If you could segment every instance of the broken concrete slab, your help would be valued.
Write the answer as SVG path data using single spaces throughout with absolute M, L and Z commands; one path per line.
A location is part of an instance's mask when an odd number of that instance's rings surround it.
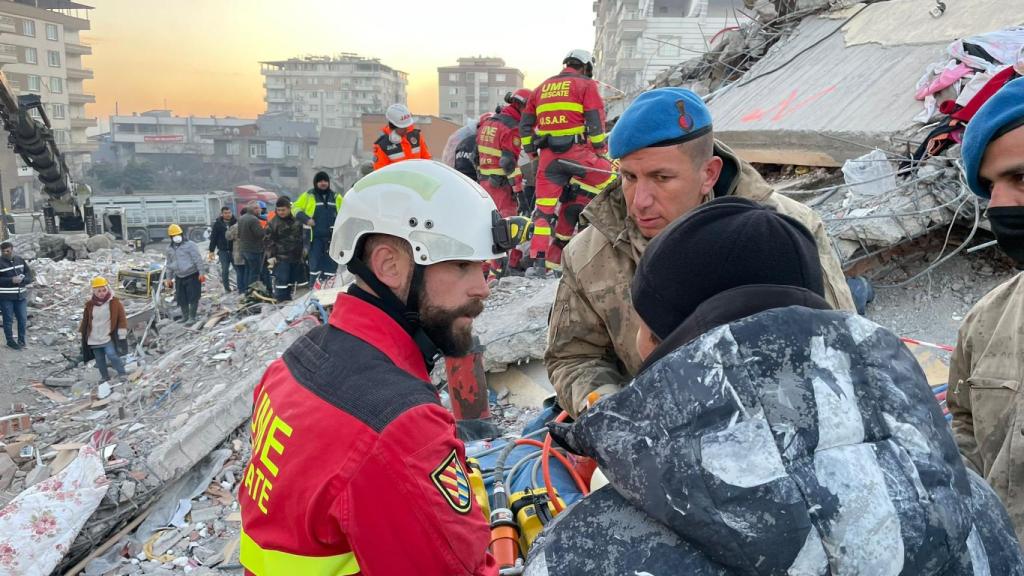
M 927 14 L 933 2 L 922 0 L 894 0 L 852 7 L 838 18 L 826 16 L 805 17 L 788 40 L 781 41 L 737 82 L 721 90 L 708 104 L 715 120 L 715 134 L 746 160 L 760 163 L 838 166 L 874 147 L 890 147 L 894 137 L 903 138 L 918 127 L 914 120 L 922 105 L 914 98 L 917 81 L 928 65 L 942 58 L 947 44 L 958 38 L 988 31 L 1010 24 L 1024 23 L 1020 5 L 1007 12 L 1007 4 L 1000 0 L 981 0 L 969 3 L 950 3 L 945 15 L 936 20 Z M 927 29 L 932 31 L 906 39 L 909 31 Z
M 474 322 L 474 333 L 484 347 L 484 369 L 488 372 L 504 370 L 506 366 L 543 358 L 547 337 L 547 322 L 557 286 L 557 279 L 551 278 L 536 279 L 520 277 L 505 277 L 491 290 L 491 295 L 485 303 L 485 310 Z

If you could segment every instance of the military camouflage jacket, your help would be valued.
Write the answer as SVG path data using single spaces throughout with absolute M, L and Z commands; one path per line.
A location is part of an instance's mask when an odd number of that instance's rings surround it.
M 606 191 L 591 202 L 582 216 L 591 224 L 569 244 L 562 256 L 563 273 L 551 315 L 545 361 L 549 377 L 556 391 L 561 406 L 575 416 L 585 404 L 587 395 L 595 390 L 603 394 L 615 392 L 636 374 L 641 362 L 635 348 L 635 338 L 639 320 L 631 304 L 630 287 L 636 266 L 648 242 L 627 214 L 623 191 L 617 186 Z M 794 218 L 810 229 L 817 242 L 825 280 L 826 299 L 835 309 L 854 310 L 854 303 L 840 265 L 822 222 L 813 210 L 800 203 L 775 193 L 751 165 L 741 160 L 727 147 L 716 142 L 715 153 L 724 160 L 723 172 L 714 190 L 714 196 L 735 195 L 753 200 Z
M 964 320 L 950 367 L 948 405 L 953 418 L 954 436 L 967 465 L 986 478 L 1006 505 L 1019 538 L 1024 542 L 1024 426 L 1019 418 L 1024 414 L 1020 407 L 1023 400 L 1020 389 L 1024 371 L 1024 273 L 1018 275 L 991 291 L 975 305 Z

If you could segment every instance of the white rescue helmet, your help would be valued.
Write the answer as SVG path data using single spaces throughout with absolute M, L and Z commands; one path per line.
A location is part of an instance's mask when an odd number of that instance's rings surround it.
M 567 64 L 569 60 L 576 60 L 585 65 L 594 65 L 593 56 L 590 51 L 583 49 L 572 49 L 566 56 L 563 61 L 563 64 Z
M 414 122 L 412 115 L 408 108 L 404 105 L 400 104 L 393 104 L 387 108 L 385 115 L 388 122 L 399 128 L 406 128 L 412 125 Z
M 428 265 L 454 260 L 484 261 L 499 257 L 511 247 L 502 235 L 508 233 L 508 222 L 501 219 L 491 198 L 478 184 L 449 166 L 432 160 L 415 159 L 388 165 L 362 178 L 346 193 L 335 223 L 329 254 L 339 264 L 346 265 L 356 256 L 363 238 L 371 234 L 384 234 L 404 239 L 411 245 L 415 264 Z

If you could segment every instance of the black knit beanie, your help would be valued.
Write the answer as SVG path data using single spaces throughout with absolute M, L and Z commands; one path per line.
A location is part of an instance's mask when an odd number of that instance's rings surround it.
M 325 171 L 320 171 L 315 174 L 313 183 L 315 187 L 320 181 L 330 181 L 330 177 Z
M 823 278 L 815 240 L 810 231 L 794 219 L 744 198 L 724 197 L 709 202 L 668 226 L 650 243 L 638 265 L 631 288 L 632 302 L 640 317 L 660 339 L 665 339 L 678 327 L 706 300 L 726 290 L 747 285 L 784 285 L 802 287 L 824 297 Z

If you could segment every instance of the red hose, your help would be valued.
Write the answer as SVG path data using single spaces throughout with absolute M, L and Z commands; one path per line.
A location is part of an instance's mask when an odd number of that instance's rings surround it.
M 565 457 L 556 451 L 552 451 L 552 438 L 549 432 L 545 438 L 542 448 L 542 470 L 547 494 L 555 509 L 557 514 L 564 510 L 564 508 L 558 499 L 551 480 L 550 465 L 550 457 L 553 453 L 568 471 L 582 494 L 587 495 L 590 491 L 573 467 L 571 467 Z M 568 418 L 569 414 L 563 410 L 555 419 L 555 422 L 562 422 Z

